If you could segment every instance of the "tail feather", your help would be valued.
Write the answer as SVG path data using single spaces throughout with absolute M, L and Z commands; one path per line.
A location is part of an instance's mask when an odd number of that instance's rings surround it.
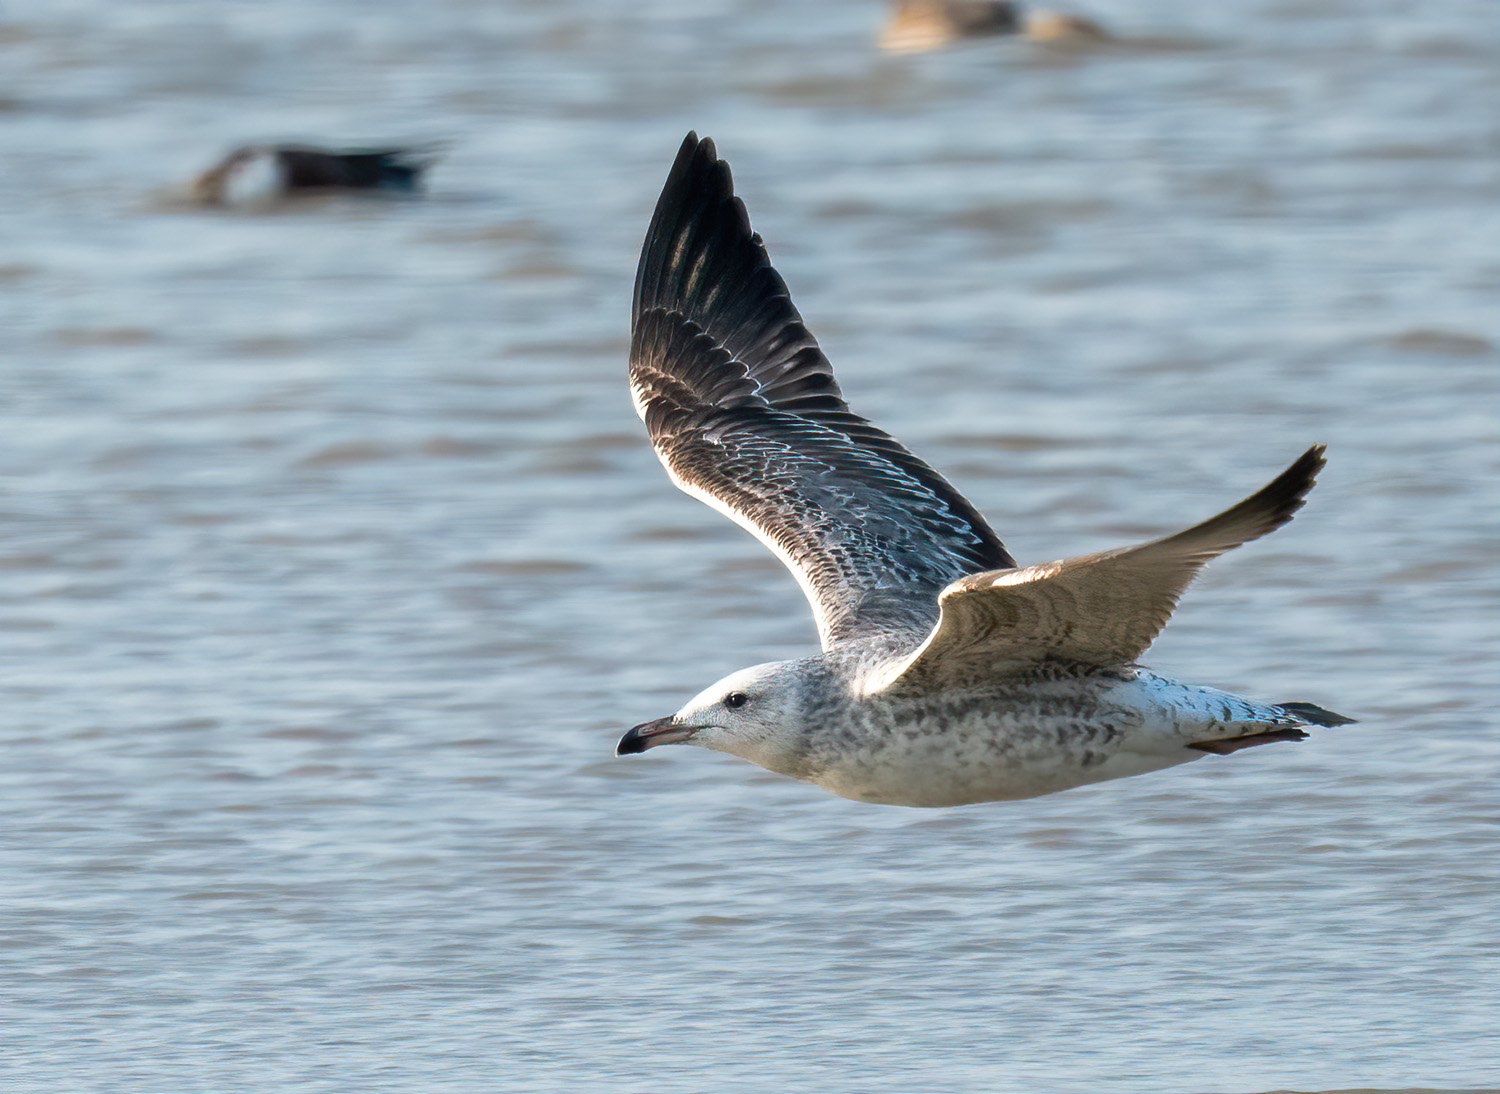
M 1301 702 L 1278 703 L 1279 709 L 1309 724 L 1328 727 L 1353 724 L 1358 720 L 1335 713 L 1313 704 Z
M 1200 751 L 1222 755 L 1227 755 L 1240 750 L 1258 745 L 1282 741 L 1298 741 L 1306 739 L 1308 735 L 1301 727 L 1285 727 L 1237 737 L 1223 738 L 1189 743 L 1187 747 Z M 1355 720 L 1330 711 L 1310 703 L 1294 702 L 1279 704 L 1274 708 L 1306 725 L 1333 726 L 1352 724 Z

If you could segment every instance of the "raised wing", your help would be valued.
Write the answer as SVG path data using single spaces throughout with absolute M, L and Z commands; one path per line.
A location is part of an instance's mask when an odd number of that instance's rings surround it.
M 901 692 L 957 687 L 1008 671 L 1023 671 L 1044 660 L 1102 667 L 1132 663 L 1146 650 L 1168 620 L 1182 592 L 1207 562 L 1232 548 L 1269 533 L 1293 518 L 1324 464 L 1324 446 L 1314 446 L 1269 485 L 1223 513 L 1185 531 L 1144 544 L 1024 568 L 969 575 L 951 584 L 940 594 L 941 619 L 921 648 L 871 686 Z
M 823 645 L 883 630 L 921 634 L 933 625 L 938 591 L 964 573 L 1016 565 L 982 517 L 940 476 L 884 432 L 848 410 L 828 362 L 804 325 L 733 187 L 728 165 L 717 158 L 713 144 L 690 133 L 683 143 L 653 215 L 638 269 L 634 297 L 630 372 L 633 397 L 658 455 L 676 483 L 748 529 L 769 546 L 795 574 L 813 607 Z

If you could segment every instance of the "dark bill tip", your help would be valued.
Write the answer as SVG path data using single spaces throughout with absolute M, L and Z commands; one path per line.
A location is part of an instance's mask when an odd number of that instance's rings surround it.
M 639 753 L 657 745 L 675 743 L 687 740 L 693 729 L 676 725 L 670 716 L 639 724 L 627 731 L 621 738 L 616 749 L 616 756 L 623 756 Z

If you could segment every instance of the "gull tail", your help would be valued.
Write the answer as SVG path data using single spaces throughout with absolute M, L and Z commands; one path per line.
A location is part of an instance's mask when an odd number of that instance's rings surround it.
M 1281 741 L 1298 741 L 1306 739 L 1308 735 L 1301 727 L 1282 727 L 1273 730 L 1242 736 L 1189 743 L 1187 747 L 1200 751 L 1221 755 L 1227 755 L 1249 747 Z M 1292 702 L 1275 705 L 1274 709 L 1306 725 L 1327 726 L 1337 726 L 1356 723 L 1355 719 L 1343 716 L 1310 703 Z
M 1309 724 L 1328 727 L 1353 724 L 1358 721 L 1310 703 L 1300 702 L 1278 703 L 1279 709 Z

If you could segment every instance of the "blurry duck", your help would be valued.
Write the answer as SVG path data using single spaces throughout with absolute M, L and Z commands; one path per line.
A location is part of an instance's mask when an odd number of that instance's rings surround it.
M 1104 41 L 1110 36 L 1100 25 L 1084 17 L 1043 10 L 1028 12 L 1011 0 L 893 0 L 888 18 L 878 41 L 882 48 L 895 52 L 919 52 L 938 48 L 968 38 L 1016 34 L 1035 41 L 1064 45 L 1079 45 Z
M 206 205 L 234 205 L 269 202 L 292 196 L 358 191 L 409 194 L 419 191 L 422 173 L 434 162 L 441 149 L 435 145 L 412 149 L 366 149 L 332 150 L 292 144 L 256 144 L 239 147 L 193 180 L 190 191 L 195 202 Z

